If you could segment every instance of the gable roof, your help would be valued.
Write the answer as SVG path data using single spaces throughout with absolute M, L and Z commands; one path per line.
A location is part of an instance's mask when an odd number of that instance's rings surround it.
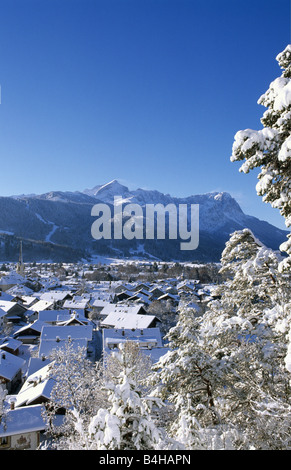
M 13 381 L 12 380 L 25 364 L 25 360 L 22 359 L 6 351 L 0 350 L 0 376 L 9 381 Z
M 101 325 L 105 326 L 109 326 L 115 328 L 140 329 L 147 328 L 156 320 L 160 321 L 153 315 L 142 315 L 123 312 L 111 312 L 102 322 L 101 320 Z
M 42 329 L 40 340 L 39 350 L 38 357 L 49 357 L 53 350 L 60 348 L 64 346 L 70 342 L 74 348 L 87 348 L 88 342 L 92 340 L 92 335 L 93 329 L 92 325 L 64 325 L 66 326 L 49 325 L 45 324 Z
M 50 399 L 51 393 L 54 386 L 57 382 L 52 378 L 51 378 L 49 373 L 51 366 L 51 362 L 27 377 L 27 379 L 16 396 L 15 394 L 15 406 L 18 407 L 31 404 L 41 399 L 45 401 Z
M 141 329 L 103 329 L 103 342 L 104 348 L 108 348 L 111 342 L 115 344 L 133 340 L 138 342 L 141 347 L 146 347 L 149 343 L 153 344 L 157 347 L 163 347 L 163 344 L 160 329 L 158 328 L 149 328 Z
M 26 308 L 22 305 L 17 302 L 6 300 L 2 300 L 0 296 L 0 308 L 6 312 L 7 314 L 16 312 L 17 313 L 21 313 L 26 311 Z
M 34 405 L 22 408 L 18 408 L 7 412 L 7 418 L 1 422 L 0 427 L 0 437 L 10 436 L 25 433 L 36 431 L 43 431 L 46 427 L 44 420 L 42 416 L 44 409 L 42 405 Z
M 153 363 L 157 362 L 161 356 L 165 355 L 169 350 L 169 348 L 164 346 L 159 328 L 146 328 L 144 329 L 138 329 L 134 330 L 130 329 L 103 329 L 103 348 L 105 353 L 110 354 L 112 349 L 119 348 L 122 343 L 129 341 L 137 342 L 142 353 L 150 358 Z
M 55 304 L 54 303 L 53 301 L 50 301 L 42 299 L 40 300 L 39 300 L 30 307 L 32 311 L 37 312 L 43 310 L 47 309 Z
M 113 312 L 126 313 L 134 314 L 138 314 L 141 312 L 145 313 L 144 307 L 143 305 L 138 303 L 134 304 L 115 304 L 109 303 L 101 310 L 100 315 L 104 316 L 108 315 Z
M 67 309 L 62 309 L 58 310 L 42 310 L 38 312 L 38 319 L 44 322 L 51 323 L 59 321 L 64 321 L 70 319 L 73 314 L 74 313 Z M 76 313 L 80 318 L 85 320 L 84 313 L 85 312 L 81 309 L 76 311 Z
M 53 302 L 58 301 L 62 301 L 66 299 L 72 298 L 73 294 L 72 292 L 68 291 L 55 291 L 51 290 L 53 291 L 46 292 L 42 294 L 41 293 L 40 300 L 44 300 Z
M 63 307 L 67 309 L 85 309 L 87 308 L 89 303 L 89 299 L 83 299 L 75 300 L 77 299 L 73 299 L 71 300 L 65 300 Z
M 22 342 L 14 338 L 8 337 L 6 337 L 1 340 L 0 341 L 0 349 L 7 350 L 11 350 L 7 352 L 13 351 L 16 351 L 22 344 Z
M 19 274 L 15 272 L 12 272 L 4 276 L 0 279 L 0 285 L 13 285 L 19 284 L 25 281 L 25 278 Z
M 27 324 L 20 328 L 14 332 L 13 337 L 16 337 L 23 336 L 26 332 L 31 331 L 29 332 L 34 332 L 34 334 L 40 334 L 43 326 L 46 323 L 40 320 L 36 320 L 36 321 L 30 324 Z M 30 337 L 30 335 L 28 332 L 27 335 L 28 333 Z

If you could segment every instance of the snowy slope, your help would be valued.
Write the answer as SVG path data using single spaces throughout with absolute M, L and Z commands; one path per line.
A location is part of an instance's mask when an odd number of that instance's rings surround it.
M 62 252 L 67 260 L 71 257 L 75 260 L 99 255 L 127 257 L 138 256 L 168 260 L 203 261 L 218 261 L 225 244 L 232 232 L 244 228 L 250 228 L 261 241 L 275 250 L 286 239 L 287 231 L 281 230 L 266 222 L 245 214 L 232 196 L 225 192 L 216 192 L 179 198 L 153 190 L 138 189 L 131 191 L 116 180 L 112 181 L 83 191 L 69 192 L 55 191 L 39 195 L 0 197 L 0 260 L 17 259 L 19 250 L 19 239 L 23 240 L 23 248 L 27 260 L 46 259 L 50 257 L 55 260 L 62 260 Z M 97 203 L 113 204 L 115 196 L 122 196 L 123 207 L 128 203 L 136 203 L 144 208 L 146 204 L 175 204 L 176 208 L 180 204 L 199 204 L 199 249 L 188 252 L 181 252 L 179 240 L 105 240 L 95 241 L 91 234 L 91 227 L 94 219 L 91 215 L 92 207 Z

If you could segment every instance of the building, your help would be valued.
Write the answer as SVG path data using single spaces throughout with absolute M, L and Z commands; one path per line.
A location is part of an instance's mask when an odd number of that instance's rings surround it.
M 46 426 L 42 417 L 43 407 L 40 405 L 35 405 L 17 409 L 15 408 L 7 411 L 7 415 L 3 418 L 0 424 L 0 450 L 36 450 L 40 443 L 40 434 L 44 431 Z

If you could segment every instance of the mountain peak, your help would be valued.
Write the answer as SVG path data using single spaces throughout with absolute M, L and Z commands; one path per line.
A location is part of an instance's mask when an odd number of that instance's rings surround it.
M 96 186 L 91 189 L 86 189 L 82 192 L 88 195 L 93 196 L 98 198 L 102 196 L 102 199 L 107 198 L 107 197 L 111 199 L 112 198 L 116 195 L 123 195 L 123 194 L 128 192 L 129 191 L 127 187 L 119 183 L 118 180 L 115 179 L 107 183 L 99 185 Z

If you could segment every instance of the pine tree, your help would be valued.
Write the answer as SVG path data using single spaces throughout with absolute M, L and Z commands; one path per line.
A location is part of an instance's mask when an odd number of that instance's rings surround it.
M 203 447 L 203 437 L 200 433 L 199 428 L 219 424 L 220 418 L 215 405 L 215 388 L 217 380 L 216 368 L 200 334 L 202 318 L 196 316 L 194 310 L 182 307 L 180 311 L 177 325 L 172 328 L 166 336 L 169 342 L 170 351 L 160 358 L 159 362 L 153 365 L 153 372 L 148 380 L 154 388 L 153 393 L 157 396 L 173 405 L 175 411 L 173 419 L 169 426 L 169 433 L 172 438 L 183 444 L 187 448 L 199 449 Z M 187 437 L 181 440 L 180 434 L 182 423 L 189 426 Z
M 102 392 L 101 387 L 102 382 L 101 378 L 102 374 L 100 363 L 92 363 L 86 356 L 86 348 L 75 348 L 69 343 L 62 348 L 58 348 L 53 351 L 51 357 L 52 361 L 50 367 L 49 375 L 55 383 L 52 389 L 49 403 L 46 409 L 46 419 L 50 435 L 54 437 L 53 447 L 60 449 L 82 449 L 88 446 L 86 435 L 81 433 L 81 429 L 86 429 L 91 418 L 102 405 L 106 404 L 106 394 Z M 56 418 L 56 416 L 60 409 L 65 410 L 65 418 L 61 427 Z
M 139 385 L 136 380 L 136 374 L 133 373 L 134 365 L 129 363 L 127 355 L 126 345 L 121 345 L 120 350 L 116 357 L 120 363 L 121 370 L 115 380 L 105 383 L 105 389 L 107 390 L 109 406 L 107 410 L 101 408 L 96 415 L 92 418 L 89 427 L 89 434 L 93 446 L 100 450 L 150 450 L 158 448 L 162 435 L 160 429 L 155 425 L 153 417 L 153 405 L 158 401 L 152 397 L 143 396 Z M 131 348 L 138 348 L 136 344 L 131 344 Z
M 279 209 L 281 214 L 285 219 L 286 226 L 291 227 L 291 45 L 289 45 L 276 58 L 282 70 L 282 75 L 273 81 L 267 91 L 259 98 L 258 103 L 267 108 L 261 119 L 264 128 L 258 131 L 247 129 L 236 133 L 232 151 L 231 161 L 238 161 L 245 160 L 239 171 L 247 173 L 254 168 L 261 168 L 261 172 L 258 177 L 259 181 L 256 188 L 258 195 L 263 196 L 263 201 L 269 203 L 275 208 Z M 291 261 L 291 237 L 289 234 L 287 242 L 281 245 L 281 250 L 287 252 L 290 256 L 281 263 L 281 269 L 290 269 Z
M 281 214 L 285 219 L 286 227 L 291 227 L 291 45 L 289 44 L 276 58 L 282 70 L 282 74 L 270 84 L 269 89 L 259 98 L 258 103 L 267 108 L 261 119 L 264 129 L 257 131 L 247 129 L 236 133 L 232 151 L 231 161 L 245 161 L 239 170 L 247 173 L 254 168 L 261 168 L 261 172 L 258 176 L 257 194 L 263 197 L 264 202 L 270 203 L 272 207 L 279 209 Z M 279 272 L 289 274 L 291 269 L 291 234 L 288 234 L 286 242 L 281 244 L 280 250 L 286 252 L 288 256 L 281 261 L 278 267 Z M 290 294 L 286 300 L 284 307 L 285 321 L 291 325 L 291 305 Z M 286 358 L 286 368 L 291 370 L 290 361 L 291 339 L 287 341 L 288 352 Z M 289 336 L 291 338 L 291 326 Z
M 278 270 L 279 259 L 273 251 L 263 246 L 253 235 L 249 229 L 233 233 L 221 257 L 222 271 L 229 276 L 226 282 L 217 289 L 216 294 L 220 293 L 220 299 L 209 303 L 209 308 L 204 317 L 201 331 L 213 360 L 218 359 L 217 366 L 221 372 L 225 388 L 217 387 L 217 407 L 224 422 L 244 431 L 244 446 L 254 442 L 258 448 L 283 448 L 286 443 L 286 430 L 290 421 L 290 390 L 288 382 L 288 376 L 284 367 L 284 359 L 286 352 L 286 335 L 288 331 L 286 300 L 289 296 L 290 277 Z M 282 411 L 285 407 L 286 417 L 282 421 Z

